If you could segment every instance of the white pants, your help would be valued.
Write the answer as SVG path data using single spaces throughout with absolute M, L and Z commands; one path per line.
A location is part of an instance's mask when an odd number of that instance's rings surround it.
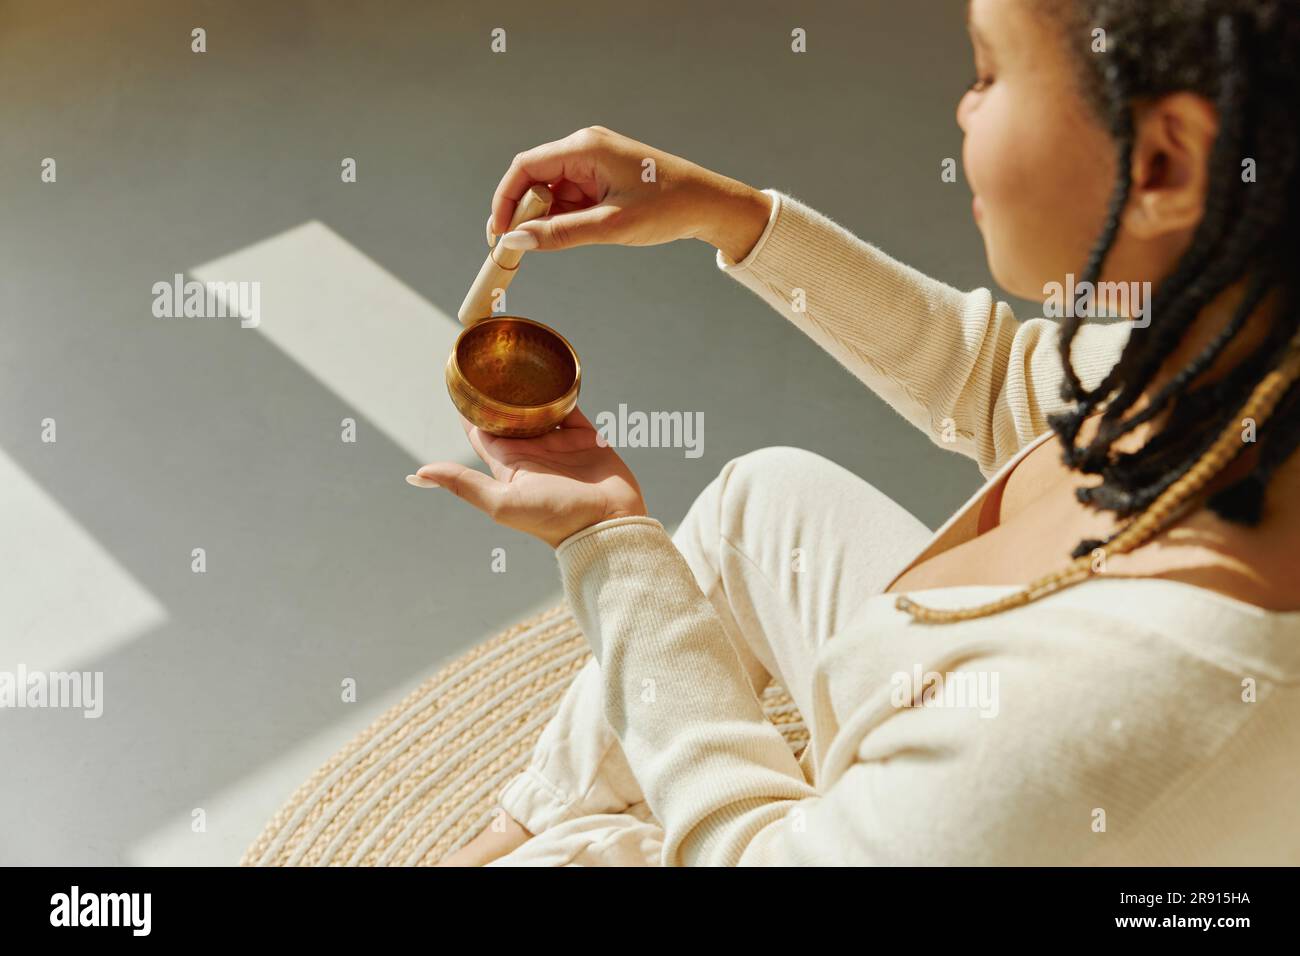
M 932 533 L 905 509 L 852 473 L 814 453 L 787 447 L 764 448 L 729 461 L 694 503 L 673 537 L 736 648 L 757 695 L 772 676 L 786 688 L 802 713 L 808 714 L 813 663 L 819 646 L 833 635 L 863 599 L 883 591 L 897 572 L 927 545 Z M 527 769 L 510 781 L 500 794 L 500 805 L 536 836 L 492 865 L 660 865 L 662 833 L 605 717 L 597 662 L 593 659 L 580 671 L 539 740 Z

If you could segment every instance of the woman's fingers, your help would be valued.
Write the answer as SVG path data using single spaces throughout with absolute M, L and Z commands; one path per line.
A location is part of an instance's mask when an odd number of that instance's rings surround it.
M 574 208 L 590 205 L 592 198 L 587 191 L 581 185 L 567 180 L 562 180 L 551 185 L 553 200 L 552 211 L 569 211 Z
M 493 230 L 499 235 L 507 232 L 519 200 L 532 185 L 566 180 L 570 183 L 593 188 L 596 178 L 596 162 L 594 153 L 583 140 L 576 139 L 583 131 L 570 137 L 543 144 L 520 153 L 515 156 L 495 191 L 492 202 Z M 595 200 L 596 196 L 592 192 L 588 198 Z
M 500 471 L 506 467 L 501 460 L 501 453 L 496 445 L 503 440 L 483 432 L 462 416 L 461 419 L 463 428 L 472 447 L 480 459 L 492 470 L 495 477 L 502 478 Z
M 593 429 L 595 428 L 579 407 L 576 405 L 560 423 L 560 428 L 584 428 Z
M 558 449 L 584 447 L 574 443 L 572 435 L 564 435 L 565 431 L 595 431 L 595 427 L 580 409 L 575 407 L 556 428 L 533 438 L 519 439 L 488 435 L 461 416 L 462 427 L 476 452 L 488 465 L 513 453 L 524 453 L 539 446 Z
M 508 493 L 507 486 L 478 471 L 455 462 L 436 462 L 421 467 L 414 477 L 434 482 L 490 516 L 494 516 L 500 513 Z
M 499 239 L 501 247 L 509 249 L 553 251 L 613 241 L 611 228 L 621 210 L 614 205 L 602 204 L 578 210 L 545 216 L 523 223 Z

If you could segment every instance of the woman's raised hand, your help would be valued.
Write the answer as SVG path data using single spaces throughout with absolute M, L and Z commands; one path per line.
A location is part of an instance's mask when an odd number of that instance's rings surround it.
M 762 233 L 772 206 L 770 198 L 755 188 L 597 125 L 517 154 L 496 189 L 487 226 L 489 244 L 500 241 L 505 248 L 556 250 L 591 244 L 654 245 L 685 238 L 697 238 L 719 248 L 733 260 L 743 259 Z M 507 231 L 517 203 L 530 186 L 541 182 L 550 186 L 554 198 L 550 215 L 524 223 L 512 232 Z

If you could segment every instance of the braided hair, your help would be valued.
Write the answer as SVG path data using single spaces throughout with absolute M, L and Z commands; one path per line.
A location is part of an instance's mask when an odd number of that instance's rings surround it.
M 1300 215 L 1300 126 L 1294 114 L 1300 99 L 1300 0 L 1033 0 L 1065 39 L 1085 101 L 1110 132 L 1117 152 L 1117 176 L 1103 228 L 1092 247 L 1079 289 L 1095 288 L 1117 235 L 1131 187 L 1135 102 L 1181 91 L 1198 93 L 1215 103 L 1220 125 L 1209 159 L 1207 204 L 1187 251 L 1154 292 L 1150 327 L 1132 334 L 1114 367 L 1095 388 L 1085 388 L 1072 367 L 1071 350 L 1085 308 L 1068 309 L 1061 323 L 1062 397 L 1072 407 L 1049 417 L 1069 468 L 1100 476 L 1100 483 L 1075 490 L 1080 501 L 1128 520 L 1109 539 L 1080 541 L 1068 566 L 997 602 L 964 611 L 936 611 L 900 597 L 898 606 L 924 622 L 974 618 L 1015 606 L 1095 574 L 1097 554 L 1122 553 L 1140 545 L 1187 511 L 1197 495 L 1246 448 L 1239 432 L 1244 418 L 1255 421 L 1257 453 L 1248 473 L 1208 497 L 1204 504 L 1224 520 L 1253 526 L 1262 519 L 1266 491 L 1273 472 L 1300 446 L 1300 255 L 1300 243 L 1291 221 Z M 1243 279 L 1246 294 L 1202 351 L 1151 394 L 1144 408 L 1132 409 L 1208 304 Z M 1263 302 L 1275 299 L 1267 332 L 1255 349 L 1219 380 L 1193 387 L 1192 383 L 1223 353 Z M 1135 451 L 1119 452 L 1113 444 L 1126 433 L 1163 413 L 1161 429 Z M 1096 434 L 1083 446 L 1077 442 L 1084 420 L 1102 410 Z M 1095 29 L 1105 30 L 1106 53 L 1090 52 Z M 1259 181 L 1248 181 L 1242 170 L 1246 159 L 1254 159 Z

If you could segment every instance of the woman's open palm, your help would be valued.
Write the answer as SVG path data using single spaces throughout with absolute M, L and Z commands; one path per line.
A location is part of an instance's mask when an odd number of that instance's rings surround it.
M 608 518 L 647 514 L 638 482 L 617 453 L 605 443 L 585 415 L 576 407 L 557 428 L 533 439 L 502 438 L 485 433 L 462 417 L 462 423 L 473 449 L 492 472 L 490 476 L 456 462 L 444 461 L 425 465 L 407 481 L 421 487 L 441 486 L 483 511 L 497 523 L 536 536 L 554 547 L 575 533 Z

